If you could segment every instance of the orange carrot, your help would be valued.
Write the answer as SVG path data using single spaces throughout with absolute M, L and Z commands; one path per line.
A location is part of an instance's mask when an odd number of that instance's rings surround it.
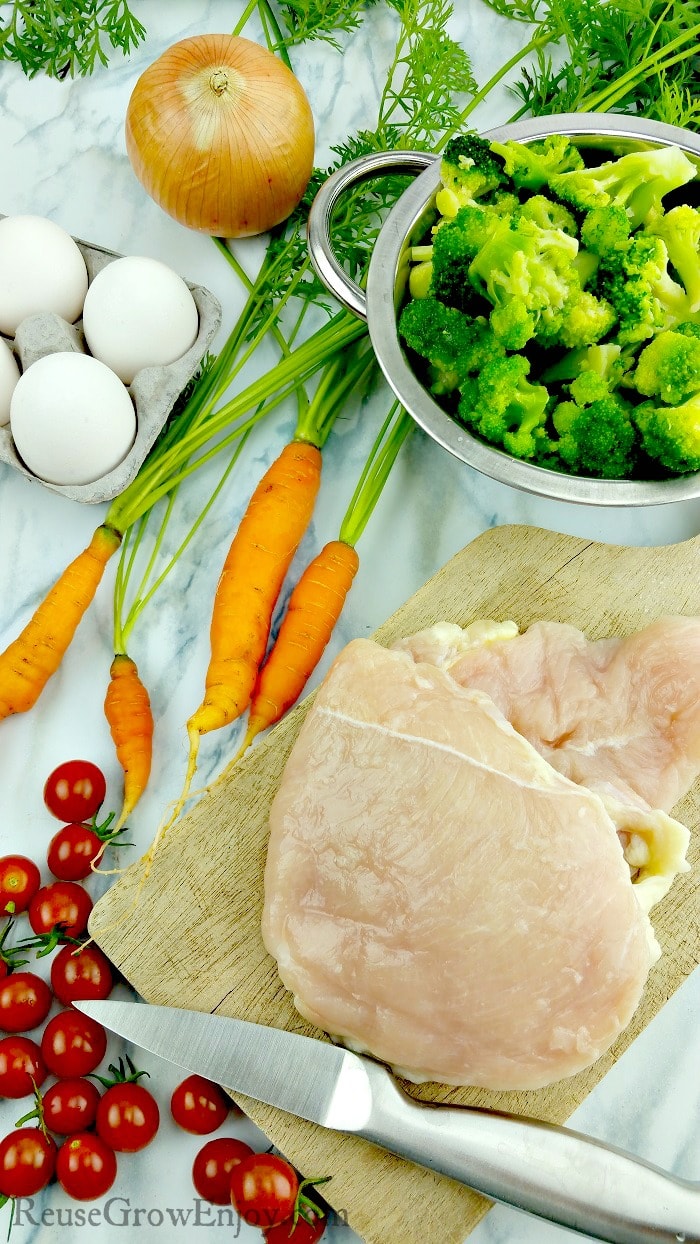
M 206 692 L 203 702 L 188 723 L 188 732 L 198 736 L 230 723 L 243 713 L 249 704 L 259 666 L 264 656 L 274 607 L 286 573 L 310 520 L 320 483 L 321 452 L 310 443 L 293 441 L 285 446 L 256 488 L 230 547 L 217 588 L 210 631 L 211 657 L 206 677 Z
M 116 653 L 111 666 L 110 681 L 104 703 L 104 709 L 119 762 L 124 772 L 124 794 L 121 812 L 113 830 L 114 835 L 122 828 L 146 788 L 151 769 L 154 723 L 148 693 L 140 678 L 136 664 L 126 653 Z
M 247 729 L 242 744 L 223 771 L 228 774 L 259 733 L 278 721 L 299 696 L 327 646 L 359 567 L 359 560 L 355 547 L 375 508 L 400 449 L 413 427 L 413 421 L 396 401 L 392 406 L 375 440 L 341 524 L 338 539 L 329 542 L 307 567 L 290 596 L 286 613 L 273 646 L 259 672 L 253 692 Z
M 33 706 L 51 675 L 56 672 L 82 618 L 93 598 L 100 582 L 107 562 L 121 544 L 121 534 L 103 523 L 95 532 L 89 545 L 66 569 L 50 590 L 21 633 L 0 656 L 0 720 L 14 713 L 27 711 Z
M 260 732 L 279 720 L 298 698 L 325 650 L 359 566 L 359 559 L 354 547 L 340 540 L 328 542 L 306 568 L 291 594 L 286 613 L 271 651 L 259 674 L 252 699 L 248 726 L 243 747 L 247 747 Z

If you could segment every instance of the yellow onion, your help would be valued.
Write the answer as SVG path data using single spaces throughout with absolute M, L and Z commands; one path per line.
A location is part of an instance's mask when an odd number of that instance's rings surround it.
M 219 236 L 240 237 L 262 233 L 286 219 L 300 200 L 309 181 L 314 159 L 314 120 L 307 97 L 297 78 L 279 58 L 249 39 L 222 34 L 209 34 L 185 39 L 171 46 L 139 77 L 129 101 L 126 118 L 126 148 L 134 172 L 149 195 L 169 214 L 188 228 Z

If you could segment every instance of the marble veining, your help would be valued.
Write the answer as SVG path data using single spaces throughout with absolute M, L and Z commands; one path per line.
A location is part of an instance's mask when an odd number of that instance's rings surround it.
M 232 29 L 243 0 L 155 0 L 139 8 L 149 36 L 139 51 L 82 81 L 26 80 L 16 67 L 0 63 L 0 213 L 33 212 L 48 215 L 78 237 L 118 251 L 157 257 L 215 292 L 224 307 L 224 331 L 243 303 L 235 279 L 209 240 L 180 227 L 147 198 L 129 168 L 122 122 L 131 89 L 140 71 L 176 39 L 194 33 Z M 521 522 L 612 543 L 654 545 L 677 542 L 700 532 L 700 501 L 624 512 L 549 502 L 492 482 L 451 458 L 417 430 L 404 450 L 360 546 L 361 571 L 313 686 L 346 641 L 369 634 L 459 549 L 490 525 Z M 148 683 L 157 722 L 152 784 L 132 821 L 130 858 L 146 847 L 166 805 L 179 794 L 186 757 L 185 721 L 199 700 L 208 647 L 208 610 L 225 551 L 252 488 L 284 442 L 295 418 L 291 407 L 254 433 L 207 519 L 206 532 L 172 574 L 133 637 L 133 653 Z M 0 756 L 0 851 L 25 851 L 41 860 L 56 824 L 42 806 L 42 783 L 54 765 L 71 756 L 89 756 L 104 768 L 109 780 L 107 805 L 119 799 L 118 771 L 101 706 L 111 658 L 112 565 L 65 661 L 34 712 L 3 723 Z M 188 1171 L 201 1141 L 176 1131 L 168 1116 L 169 1094 L 182 1075 L 165 1062 L 136 1053 L 137 1061 L 151 1073 L 163 1120 L 158 1140 L 140 1155 L 122 1157 L 117 1182 L 106 1199 L 83 1207 L 83 1219 L 56 1185 L 21 1209 L 11 1237 L 18 1244 L 47 1244 L 59 1235 L 64 1244 L 113 1244 L 134 1237 L 142 1244 L 178 1240 L 217 1244 L 223 1239 L 261 1240 L 255 1229 L 224 1226 L 215 1209 L 194 1202 Z M 700 1176 L 698 1047 L 700 975 L 695 972 L 572 1118 L 571 1124 L 688 1177 Z M 7 644 L 66 561 L 86 544 L 103 508 L 75 504 L 0 465 L 0 644 Z M 294 59 L 317 118 L 317 163 L 330 163 L 332 145 L 371 121 L 393 44 L 393 15 L 377 4 L 342 56 L 324 43 L 301 48 Z M 384 390 L 363 410 L 349 409 L 332 434 L 324 461 L 324 482 L 314 521 L 296 558 L 294 572 L 337 530 L 375 431 L 371 404 L 387 400 Z M 469 47 L 480 83 L 525 40 L 523 29 L 496 16 L 477 0 L 459 0 L 453 33 Z M 474 1244 L 563 1244 L 573 1236 L 499 1205 L 470 1236 Z M 162 559 L 168 557 L 216 484 L 223 464 L 214 461 L 183 488 L 180 515 L 164 544 Z M 200 774 L 203 783 L 215 775 L 238 742 L 240 726 L 203 741 Z M 504 122 L 517 105 L 505 88 L 474 115 L 482 129 Z M 2 1135 L 25 1110 L 23 1102 L 0 1104 Z M 251 1123 L 230 1120 L 223 1131 L 261 1141 Z M 236 249 L 249 272 L 255 269 L 256 243 Z M 339 1224 L 329 1231 L 329 1238 L 347 1244 L 357 1237 Z M 107 877 L 90 881 L 95 898 L 110 883 Z M 108 1054 L 114 1061 L 125 1048 L 113 1041 Z

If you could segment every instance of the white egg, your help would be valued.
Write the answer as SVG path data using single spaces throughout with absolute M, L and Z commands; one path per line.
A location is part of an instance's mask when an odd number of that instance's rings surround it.
M 38 360 L 23 373 L 12 395 L 10 425 L 17 452 L 29 470 L 45 482 L 61 485 L 83 485 L 96 481 L 120 464 L 133 444 L 137 426 L 134 405 L 126 388 L 106 365 L 88 355 L 64 352 L 48 355 Z
M 44 311 L 55 312 L 71 323 L 79 318 L 88 286 L 88 274 L 83 256 L 75 241 L 62 227 L 43 217 L 30 215 L 14 215 L 0 219 L 0 332 L 13 337 L 20 322 L 30 314 Z
M 127 256 L 110 262 L 93 279 L 86 297 L 83 312 L 83 328 L 87 344 L 92 355 L 111 367 L 126 384 L 130 384 L 138 371 L 146 367 L 170 364 L 182 356 L 193 344 L 197 336 L 199 324 L 196 304 L 186 282 L 166 265 L 149 257 Z
M 0 426 L 6 425 L 10 419 L 10 403 L 12 394 L 21 375 L 14 355 L 5 341 L 0 338 Z

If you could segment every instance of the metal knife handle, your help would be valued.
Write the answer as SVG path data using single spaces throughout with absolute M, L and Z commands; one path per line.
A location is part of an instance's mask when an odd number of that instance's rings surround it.
M 615 1244 L 695 1244 L 700 1240 L 700 1185 L 682 1180 L 629 1154 L 568 1129 L 525 1118 L 484 1110 L 417 1103 L 405 1094 L 381 1066 L 371 1063 L 372 1112 L 360 1135 L 398 1155 L 445 1174 L 496 1201 L 501 1201 L 545 1220 Z

